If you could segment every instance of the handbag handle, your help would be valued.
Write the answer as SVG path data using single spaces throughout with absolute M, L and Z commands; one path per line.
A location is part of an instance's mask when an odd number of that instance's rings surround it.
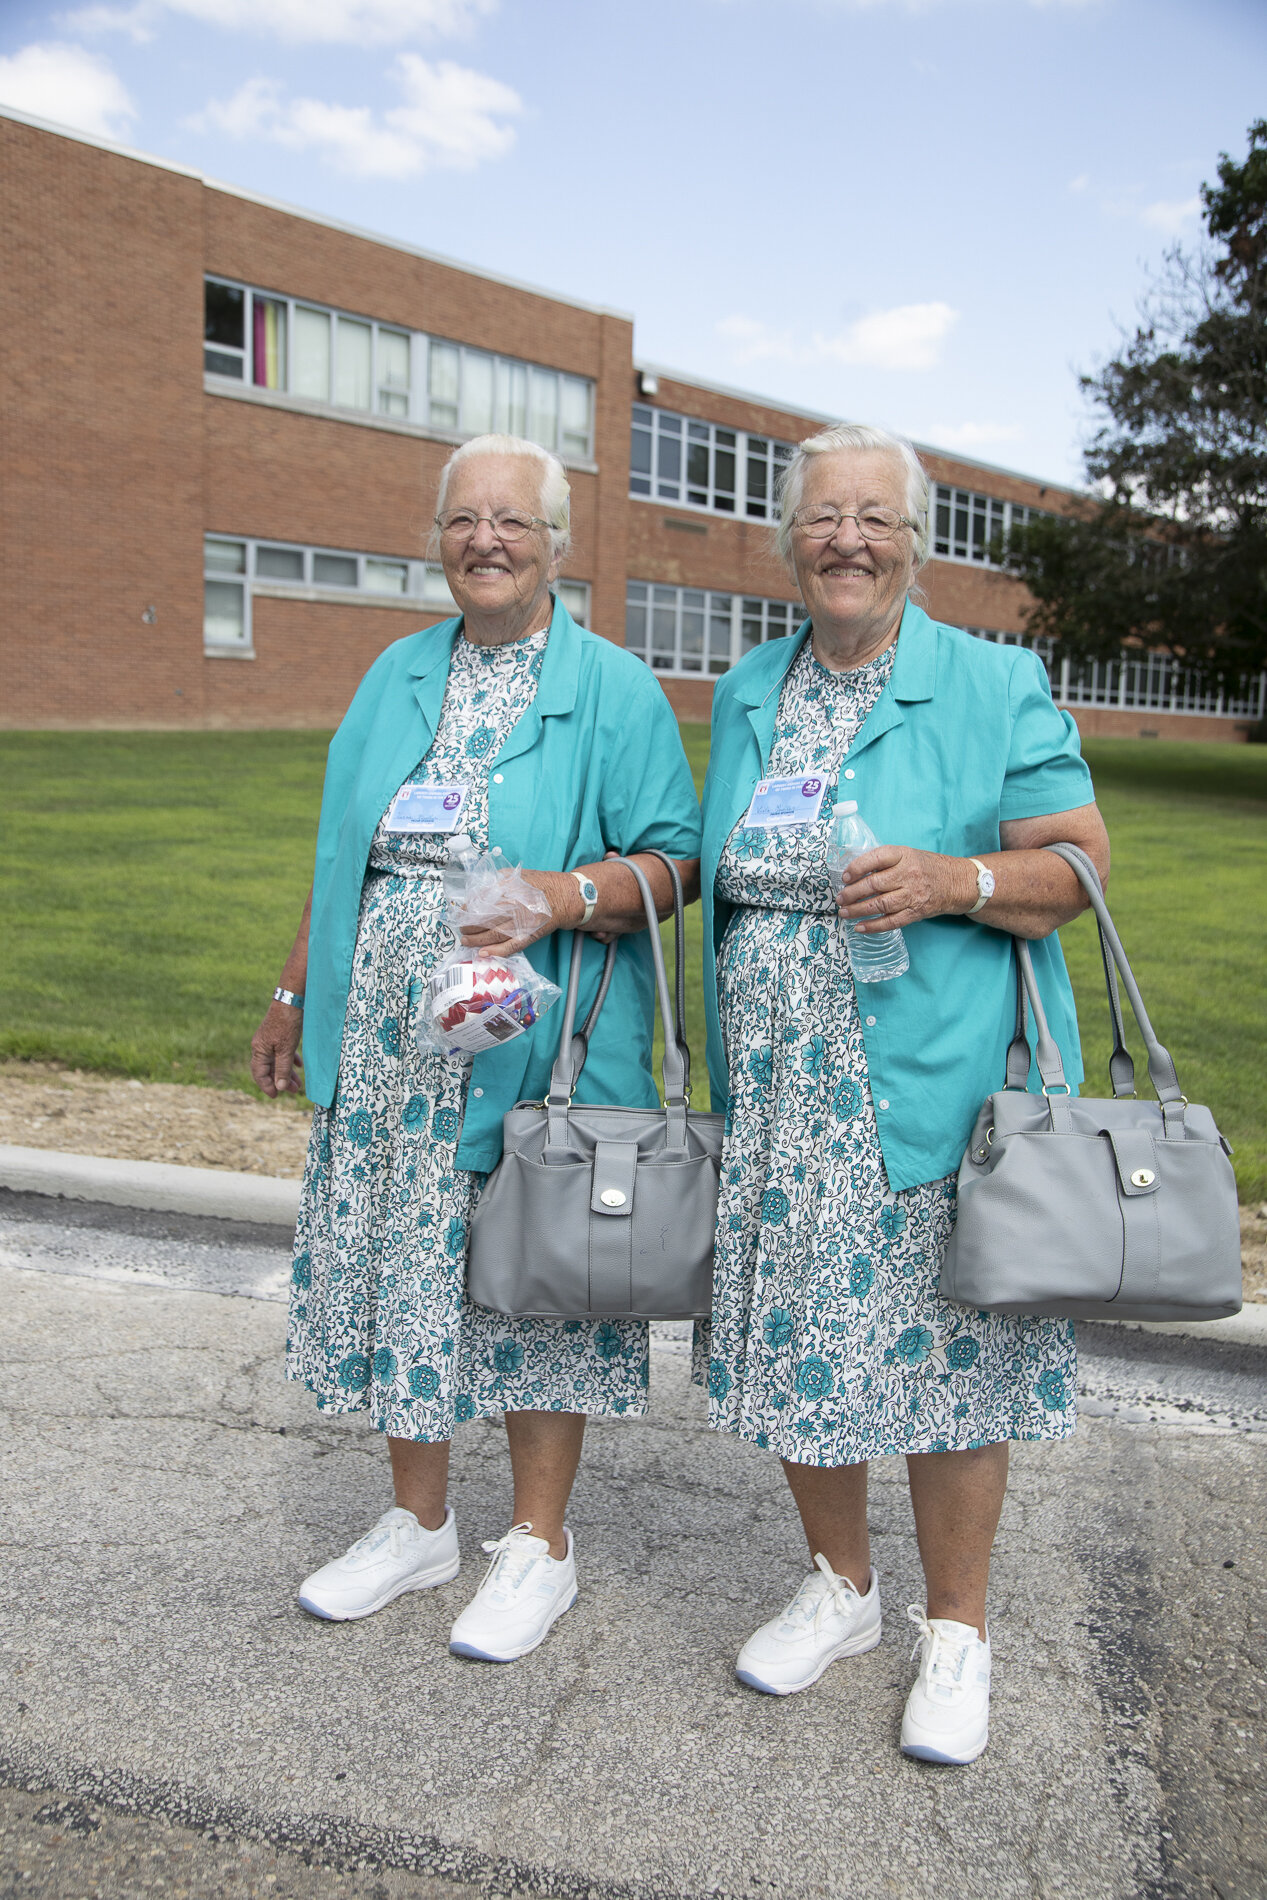
M 1071 866 L 1087 894 L 1099 926 L 1107 973 L 1110 959 L 1123 985 L 1147 1052 L 1149 1076 L 1162 1109 L 1165 1137 L 1183 1139 L 1183 1110 L 1186 1105 L 1171 1056 L 1155 1035 L 1130 965 L 1107 906 L 1097 873 L 1078 847 L 1066 844 L 1044 846 Z M 1058 1050 L 1050 1034 L 1039 994 L 1028 944 L 1024 939 L 1013 939 L 1025 994 L 1034 1015 L 1037 1032 L 1036 1058 L 1045 1095 L 1066 1086 Z M 1121 1047 L 1121 1026 L 1115 1021 Z M 1009 1049 L 1009 1075 L 1012 1053 Z
M 1114 1034 L 1114 1047 L 1109 1060 L 1110 1079 L 1115 1098 L 1131 1097 L 1136 1093 L 1134 1063 L 1125 1043 L 1125 1032 L 1114 960 L 1097 913 L 1097 931 Z M 1026 1089 L 1031 1058 L 1027 1036 L 1026 994 L 1018 958 L 1016 979 L 1017 1012 L 1014 1036 L 1007 1053 L 1005 1088 L 1022 1090 Z M 1103 889 L 1093 860 L 1077 846 L 1065 845 L 1057 848 L 1089 891 L 1094 889 L 1103 901 Z
M 686 1149 L 686 1113 L 688 1098 L 689 1054 L 684 1035 L 684 954 L 680 882 L 674 864 L 657 851 L 653 854 L 668 864 L 674 881 L 675 955 L 678 1010 L 670 993 L 654 896 L 642 868 L 625 857 L 608 861 L 622 863 L 634 877 L 642 899 L 652 951 L 657 998 L 664 1031 L 662 1074 L 669 1151 Z M 608 992 L 616 945 L 610 945 L 596 1001 L 579 1033 L 574 1030 L 583 940 L 580 932 L 574 934 L 560 1040 L 546 1099 L 547 1120 L 546 1153 L 568 1151 L 568 1109 L 588 1053 L 588 1042 Z

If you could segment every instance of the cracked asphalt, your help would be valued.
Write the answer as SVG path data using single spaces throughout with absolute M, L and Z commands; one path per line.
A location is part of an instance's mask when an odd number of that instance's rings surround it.
M 539 1652 L 506 1669 L 450 1657 L 446 1630 L 479 1578 L 479 1538 L 500 1533 L 510 1502 L 503 1433 L 497 1424 L 467 1426 L 455 1445 L 453 1494 L 465 1558 L 460 1579 L 353 1625 L 315 1623 L 295 1605 L 296 1582 L 367 1526 L 389 1500 L 384 1447 L 359 1419 L 326 1418 L 280 1376 L 285 1254 L 276 1231 L 0 1194 L 3 1611 L 0 1615 L 0 1896 L 284 1895 L 377 1900 L 483 1892 L 609 1897 L 736 1895 L 1078 1900 L 1260 1900 L 1267 1891 L 1264 1737 L 1267 1352 L 1100 1327 L 1082 1329 L 1082 1420 L 1065 1444 L 1017 1447 L 991 1590 L 996 1677 L 991 1748 L 970 1770 L 906 1762 L 896 1750 L 919 1565 L 899 1461 L 874 1467 L 872 1519 L 887 1616 L 884 1642 L 796 1699 L 760 1698 L 734 1681 L 733 1655 L 752 1627 L 788 1598 L 803 1569 L 790 1502 L 772 1460 L 709 1433 L 674 1330 L 658 1337 L 649 1419 L 593 1423 L 573 1507 L 582 1597 Z

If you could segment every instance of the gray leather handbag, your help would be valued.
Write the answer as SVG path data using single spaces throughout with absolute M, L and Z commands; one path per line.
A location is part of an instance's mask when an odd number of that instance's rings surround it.
M 1112 1100 L 1072 1097 L 1043 1011 L 1027 943 L 1014 939 L 1018 966 L 1017 1028 L 1007 1056 L 1005 1088 L 986 1099 L 958 1174 L 958 1213 L 939 1283 L 943 1299 L 1002 1314 L 1038 1314 L 1083 1319 L 1196 1320 L 1224 1318 L 1241 1310 L 1242 1292 L 1237 1190 L 1228 1149 L 1208 1108 L 1188 1103 L 1180 1090 L 1172 1059 L 1155 1035 L 1090 859 L 1075 846 L 1059 844 L 1047 847 L 1071 865 L 1087 893 L 1098 922 L 1115 1042 L 1110 1064 Z M 1135 1099 L 1133 1062 L 1126 1048 L 1116 973 L 1120 975 L 1145 1046 L 1156 1101 Z M 1026 999 L 1035 1019 L 1041 1094 L 1027 1092 L 1030 1054 L 1026 1033 Z
M 561 1318 L 691 1319 L 709 1314 L 723 1116 L 689 1111 L 689 1053 L 684 1030 L 685 962 L 681 890 L 675 864 L 656 851 L 672 872 L 675 897 L 675 997 L 670 996 L 654 900 L 641 867 L 622 859 L 637 880 L 647 917 L 664 1036 L 663 1108 L 576 1104 L 572 1099 L 611 978 L 615 946 L 610 948 L 598 997 L 582 1029 L 575 1028 L 583 939 L 574 938 L 558 1053 L 545 1102 L 517 1104 L 504 1118 L 504 1157 L 489 1176 L 472 1213 L 466 1292 L 474 1303 L 511 1316 Z

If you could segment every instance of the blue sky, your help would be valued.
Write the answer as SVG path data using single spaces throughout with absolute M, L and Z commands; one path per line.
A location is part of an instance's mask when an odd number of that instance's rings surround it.
M 1198 237 L 1197 193 L 1223 149 L 1243 156 L 1247 123 L 1267 113 L 1267 4 L 1246 0 L 108 0 L 66 8 L 7 0 L 0 17 L 0 99 L 256 190 L 563 293 L 632 312 L 639 358 L 834 414 L 884 422 L 929 443 L 1057 480 L 1078 479 L 1086 415 L 1076 375 L 1111 351 L 1168 243 Z

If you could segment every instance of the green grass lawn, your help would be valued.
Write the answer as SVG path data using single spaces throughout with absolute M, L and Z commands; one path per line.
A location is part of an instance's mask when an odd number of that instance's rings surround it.
M 146 1078 L 247 1086 L 246 1048 L 291 939 L 310 875 L 326 735 L 300 733 L 166 734 L 0 733 L 4 845 L 0 881 L 5 923 L 0 958 L 0 1056 L 49 1059 Z M 1112 908 L 1159 1035 L 1172 1049 L 1186 1094 L 1210 1105 L 1232 1144 L 1243 1199 L 1267 1198 L 1267 1004 L 1264 997 L 1263 945 L 1267 940 L 1267 748 L 1090 740 L 1085 748 L 1114 845 Z M 1107 1017 L 1093 929 L 1085 917 L 1063 933 L 1079 1000 L 1091 1088 L 1106 1087 Z M 699 984 L 700 912 L 689 912 L 690 1017 L 697 1104 L 707 1100 Z M 707 753 L 707 728 L 688 724 L 682 734 L 700 782 Z

